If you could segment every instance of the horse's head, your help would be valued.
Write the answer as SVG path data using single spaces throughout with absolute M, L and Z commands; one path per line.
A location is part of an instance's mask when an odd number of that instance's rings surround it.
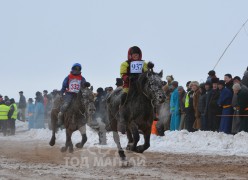
M 96 109 L 94 103 L 94 98 L 92 86 L 90 88 L 90 83 L 86 82 L 81 88 L 79 93 L 81 93 L 81 98 L 80 100 L 82 105 L 85 107 L 85 111 L 88 117 L 90 117 L 95 113 Z
M 166 98 L 164 92 L 162 88 L 163 84 L 163 83 L 162 79 L 161 79 L 163 75 L 163 71 L 159 72 L 161 73 L 156 73 L 150 70 L 149 70 L 142 76 L 145 76 L 143 80 L 142 87 L 143 85 L 143 91 L 146 96 L 148 96 L 148 98 L 152 100 L 155 104 L 156 105 L 160 104 L 164 102 Z

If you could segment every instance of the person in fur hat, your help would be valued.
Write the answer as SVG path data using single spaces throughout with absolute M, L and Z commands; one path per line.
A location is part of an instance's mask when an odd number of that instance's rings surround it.
M 231 90 L 232 94 L 233 92 L 232 88 L 233 84 L 232 75 L 230 74 L 225 74 L 224 77 L 225 86 L 230 90 Z
M 204 114 L 206 106 L 206 104 L 207 92 L 205 86 L 206 88 L 206 84 L 205 83 L 201 83 L 199 88 L 200 94 L 199 100 L 198 109 L 200 113 L 201 123 L 201 130 L 204 130 L 202 131 L 206 130 L 206 117 L 205 117 L 206 115 Z
M 193 104 L 194 112 L 195 120 L 193 126 L 193 128 L 197 130 L 201 128 L 201 121 L 200 116 L 201 116 L 200 112 L 198 108 L 199 104 L 200 92 L 199 88 L 200 86 L 198 82 L 196 81 L 192 81 L 191 84 L 192 89 L 193 93 Z
M 211 83 L 213 78 L 218 78 L 216 76 L 216 72 L 214 70 L 210 70 L 208 73 L 209 77 L 208 75 L 206 82 Z
M 247 87 L 248 87 L 248 66 L 246 70 L 244 73 L 241 83 Z
M 179 130 L 180 120 L 180 105 L 179 96 L 178 87 L 178 83 L 177 81 L 173 81 L 171 84 L 172 88 L 172 92 L 170 100 L 170 110 L 171 116 L 170 129 L 171 131 L 178 130 Z
M 116 85 L 115 83 L 116 87 L 116 88 L 124 86 L 123 85 L 123 80 L 120 78 L 116 78 Z
M 218 100 L 218 104 L 222 109 L 221 119 L 219 131 L 222 132 L 229 134 L 231 133 L 232 123 L 233 108 L 232 105 L 232 92 L 229 88 L 225 87 L 225 81 L 221 80 L 218 83 L 218 87 L 220 91 L 220 96 Z
M 220 94 L 218 87 L 219 78 L 213 78 L 212 81 L 212 88 L 208 94 L 207 96 L 205 113 L 206 115 L 206 120 L 207 124 L 206 126 L 206 130 L 211 131 L 217 131 L 219 130 L 220 120 L 220 116 L 216 116 L 219 115 L 220 115 L 222 111 L 222 108 L 217 104 Z
M 241 116 L 240 117 L 240 127 L 239 131 L 243 131 L 248 132 L 248 89 L 246 88 L 242 88 L 240 84 L 237 83 L 233 85 L 233 88 L 234 94 L 237 94 L 237 99 L 239 106 L 239 112 Z

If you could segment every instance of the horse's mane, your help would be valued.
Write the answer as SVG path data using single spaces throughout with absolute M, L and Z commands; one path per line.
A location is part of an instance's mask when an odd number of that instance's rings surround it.
M 144 88 L 148 78 L 147 79 L 148 73 L 154 74 L 152 75 L 157 74 L 152 71 L 149 70 L 145 72 L 140 74 L 137 76 L 137 80 L 131 84 L 129 91 L 130 94 L 135 94 L 133 95 L 141 94 L 142 94 L 142 93 L 144 90 Z
M 69 106 L 68 111 L 71 112 L 75 113 L 79 113 L 79 111 L 77 110 L 82 109 L 80 110 L 84 109 L 84 107 L 80 101 L 80 100 L 82 97 L 82 89 L 80 89 L 80 91 L 74 96 L 76 97 L 73 97 L 71 104 L 71 106 Z

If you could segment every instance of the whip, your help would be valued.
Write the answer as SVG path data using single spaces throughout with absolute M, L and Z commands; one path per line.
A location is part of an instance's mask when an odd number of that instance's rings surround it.
M 248 21 L 248 18 L 243 24 L 241 27 L 232 39 L 228 45 L 225 49 L 224 51 L 218 60 L 213 69 L 214 70 L 222 58 L 226 52 L 227 50 L 236 38 L 241 31 L 245 26 Z

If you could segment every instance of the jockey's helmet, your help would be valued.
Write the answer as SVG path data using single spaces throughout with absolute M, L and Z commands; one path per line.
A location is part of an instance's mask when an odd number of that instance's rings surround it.
M 77 63 L 73 64 L 73 65 L 71 69 L 72 70 L 76 70 L 81 71 L 81 64 Z

